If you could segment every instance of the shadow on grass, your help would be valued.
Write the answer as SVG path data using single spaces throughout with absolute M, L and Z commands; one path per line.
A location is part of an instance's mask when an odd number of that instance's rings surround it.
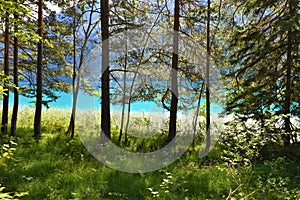
M 238 186 L 228 168 L 218 160 L 221 150 L 217 148 L 204 159 L 198 159 L 196 152 L 189 151 L 177 161 L 165 168 L 154 172 L 142 174 L 133 174 L 116 171 L 105 166 L 92 157 L 78 138 L 71 139 L 63 134 L 44 134 L 38 142 L 32 138 L 32 129 L 17 129 L 21 136 L 15 140 L 18 144 L 12 158 L 0 163 L 0 183 L 4 185 L 7 191 L 20 192 L 28 191 L 29 195 L 22 199 L 131 199 L 151 199 L 155 198 L 162 199 L 226 199 L 230 190 Z M 289 195 L 293 197 L 299 189 L 300 181 L 299 175 L 300 167 L 299 160 L 291 160 L 288 156 L 284 157 L 280 156 L 274 160 L 261 162 L 250 168 L 241 167 L 235 170 L 237 177 L 244 186 L 238 192 L 245 196 L 255 191 L 251 197 L 258 199 L 279 199 Z M 284 154 L 289 154 L 296 149 L 285 149 Z M 236 194 L 236 198 L 241 197 Z

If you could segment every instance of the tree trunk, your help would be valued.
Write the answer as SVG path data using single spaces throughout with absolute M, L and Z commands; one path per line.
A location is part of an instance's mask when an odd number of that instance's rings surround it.
M 289 29 L 287 34 L 288 38 L 287 51 L 286 70 L 286 89 L 285 93 L 284 110 L 284 114 L 288 116 L 284 116 L 284 122 L 285 134 L 283 135 L 284 145 L 286 146 L 290 145 L 291 135 L 291 130 L 292 132 L 291 125 L 290 116 L 289 116 L 291 112 L 290 110 L 291 104 L 291 84 L 292 64 L 292 51 L 293 45 L 292 36 L 293 38 L 292 31 L 292 25 Z M 294 13 L 294 4 L 293 0 L 289 0 L 289 12 L 291 16 L 295 16 Z
M 36 105 L 34 123 L 34 137 L 39 138 L 41 135 L 41 124 L 42 104 L 42 87 L 43 61 L 43 4 L 44 4 L 43 0 L 39 0 L 38 7 L 38 34 L 40 37 L 40 39 L 38 43 L 38 49 L 37 68 L 37 73 L 36 80 L 37 84 L 36 95 Z
M 101 86 L 101 90 L 102 94 L 101 98 L 102 102 L 101 111 L 101 128 L 102 132 L 101 135 L 106 136 L 108 140 L 109 139 L 110 139 L 110 100 L 109 73 L 109 0 L 101 0 L 101 25 L 102 33 L 101 31 L 102 41 L 102 67 Z M 103 137 L 105 139 L 104 142 L 107 140 Z
M 4 43 L 5 47 L 4 52 L 4 74 L 6 79 L 5 80 L 4 85 L 4 89 L 7 90 L 7 91 L 3 98 L 3 103 L 2 118 L 2 122 L 1 131 L 3 134 L 7 134 L 8 130 L 7 131 L 8 119 L 9 100 L 9 79 L 8 81 L 9 73 L 9 39 L 10 41 L 9 32 L 9 15 L 6 11 L 5 26 L 5 39 Z
M 69 126 L 67 131 L 66 134 L 70 134 L 71 132 L 71 138 L 74 138 L 75 132 L 75 122 L 76 106 L 77 98 L 75 89 L 76 73 L 76 19 L 75 0 L 73 2 L 74 5 L 73 10 L 73 75 L 72 82 L 73 98 L 73 102 L 72 109 Z
M 195 148 L 195 141 L 197 130 L 198 121 L 199 113 L 201 102 L 202 95 L 204 87 L 204 79 L 201 86 L 201 87 L 199 96 L 197 105 L 196 114 L 193 121 L 193 139 L 192 146 L 194 150 Z
M 126 91 L 127 83 L 126 85 L 127 75 L 127 66 L 128 52 L 127 35 L 127 31 L 126 33 L 126 40 L 125 49 L 126 49 L 124 65 L 124 72 L 123 91 L 122 109 L 121 114 L 121 120 L 119 136 L 118 142 L 120 143 L 122 138 L 123 132 L 124 123 L 125 117 L 125 111 Z M 125 142 L 127 142 L 127 133 L 126 135 Z M 127 30 L 127 24 L 126 26 L 126 32 Z
M 71 115 L 70 122 L 68 130 L 67 134 L 68 133 L 72 132 L 71 133 L 71 138 L 74 138 L 75 132 L 75 119 L 77 104 L 77 100 L 79 92 L 80 86 L 80 76 L 78 76 L 77 82 L 75 86 L 75 80 L 74 78 L 73 93 L 73 100 L 72 111 Z M 74 75 L 77 76 L 75 71 Z M 80 75 L 80 71 L 78 74 Z
M 210 4 L 211 4 L 210 0 L 208 0 L 207 3 L 208 4 L 207 11 L 207 34 L 206 59 L 206 141 L 205 152 L 208 153 L 210 146 Z
M 13 111 L 11 121 L 11 136 L 16 136 L 17 132 L 16 131 L 17 126 L 17 122 L 19 103 L 19 96 L 18 89 L 15 87 L 18 87 L 18 39 L 15 35 L 14 37 L 14 55 L 13 60 L 14 58 L 13 76 L 13 81 L 15 86 L 14 91 L 14 100 Z M 15 32 L 17 32 L 18 26 L 19 25 L 15 25 Z M 17 19 L 18 19 L 18 17 L 15 13 L 14 18 Z
M 179 20 L 180 16 L 180 11 L 179 0 L 175 0 L 174 15 L 174 31 L 173 44 L 172 65 L 171 77 L 172 81 L 171 89 L 172 91 L 171 105 L 170 114 L 169 128 L 168 141 L 169 143 L 176 135 L 177 118 L 178 94 L 178 52 L 179 54 L 178 49 L 179 29 L 180 24 Z

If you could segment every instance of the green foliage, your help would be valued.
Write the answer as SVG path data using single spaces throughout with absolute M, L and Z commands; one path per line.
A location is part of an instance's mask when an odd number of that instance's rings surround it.
M 10 159 L 13 154 L 13 153 L 16 149 L 13 147 L 17 145 L 14 141 L 11 140 L 7 143 L 1 143 L 0 154 L 0 158 L 9 159 Z
M 19 121 L 20 127 L 18 131 L 19 135 L 16 139 L 18 146 L 15 150 L 11 150 L 15 155 L 8 154 L 14 159 L 0 158 L 0 165 L 6 166 L 0 170 L 0 182 L 6 187 L 5 191 L 13 191 L 8 194 L 12 196 L 23 191 L 28 191 L 28 194 L 21 199 L 126 199 L 135 200 L 142 199 L 166 199 L 187 199 L 191 200 L 204 199 L 285 199 L 299 199 L 299 160 L 290 161 L 287 157 L 258 163 L 248 168 L 242 165 L 231 167 L 223 164 L 219 156 L 224 147 L 222 146 L 215 149 L 208 155 L 210 161 L 204 162 L 205 158 L 199 160 L 198 153 L 192 150 L 177 161 L 164 169 L 146 174 L 132 174 L 116 171 L 105 166 L 93 158 L 86 149 L 78 137 L 72 139 L 65 135 L 62 129 L 67 128 L 61 125 L 68 122 L 69 111 L 63 110 L 46 111 L 43 117 L 43 136 L 38 142 L 32 138 L 32 122 L 27 120 L 32 118 L 34 110 L 27 108 L 20 111 Z M 78 126 L 88 127 L 93 117 L 90 112 L 81 111 L 79 116 L 87 121 L 79 121 Z M 142 144 L 138 141 L 128 147 L 142 152 L 142 149 L 135 149 L 136 145 Z M 5 142 L 2 144 L 9 144 L 9 148 L 5 145 L 6 150 L 15 147 L 15 143 Z M 119 128 L 113 123 L 113 134 L 119 134 Z M 144 146 L 149 147 L 158 143 L 156 140 L 153 144 L 144 140 Z M 246 144 L 241 142 L 238 148 Z M 144 116 L 135 116 L 135 118 L 141 117 L 142 121 Z M 235 139 L 231 144 L 237 143 Z M 247 146 L 243 149 L 251 148 Z
M 236 2 L 235 9 L 232 20 L 234 21 L 232 35 L 227 39 L 228 43 L 228 50 L 227 55 L 230 64 L 228 68 L 226 89 L 228 90 L 227 97 L 226 111 L 230 113 L 237 113 L 243 116 L 257 120 L 264 120 L 270 119 L 272 113 L 278 116 L 281 114 L 295 114 L 299 113 L 299 66 L 299 53 L 298 49 L 299 45 L 299 13 L 295 12 L 297 5 L 296 1 L 289 1 L 286 6 L 285 2 L 279 1 L 266 2 L 253 0 L 248 0 L 241 2 Z M 288 131 L 286 125 L 282 124 L 281 129 Z M 290 88 L 287 86 L 290 80 L 292 83 Z
M 4 161 L 11 158 L 13 154 L 13 152 L 17 149 L 13 148 L 18 144 L 11 140 L 5 142 L 5 140 L 2 140 L 0 146 L 0 166 L 3 167 L 7 167 L 7 166 Z M 20 198 L 21 197 L 28 195 L 28 192 L 9 192 L 5 191 L 5 187 L 2 186 L 0 182 L 0 199 L 3 200 L 15 199 L 16 200 Z
M 1 80 L 0 83 L 0 100 L 4 99 L 3 98 L 3 94 L 4 96 L 7 92 L 7 89 L 4 88 L 5 82 L 7 81 L 5 77 L 4 78 L 4 74 L 2 70 L 0 73 Z
M 44 135 L 40 141 L 35 141 L 31 136 L 34 114 L 33 109 L 26 108 L 20 111 L 18 119 L 19 128 L 18 149 L 13 141 L 3 142 L 0 147 L 0 181 L 6 188 L 0 186 L 0 199 L 12 199 L 24 196 L 24 199 L 215 199 L 299 199 L 299 151 L 293 147 L 281 149 L 281 135 L 289 134 L 282 130 L 283 125 L 282 120 L 293 116 L 300 116 L 299 51 L 299 15 L 297 1 L 270 1 L 246 0 L 231 2 L 213 2 L 212 9 L 212 37 L 213 57 L 227 60 L 218 62 L 229 71 L 226 75 L 227 100 L 226 111 L 232 113 L 236 113 L 237 118 L 227 124 L 218 146 L 204 159 L 195 158 L 192 150 L 182 158 L 163 170 L 146 174 L 130 174 L 114 171 L 97 162 L 84 147 L 78 137 L 71 139 L 61 134 L 67 129 L 70 110 L 44 110 L 42 118 L 42 131 Z M 51 11 L 45 16 L 44 85 L 45 104 L 58 98 L 53 91 L 70 91 L 69 77 L 73 77 L 72 70 L 72 41 L 73 16 L 76 20 L 76 52 L 82 55 L 79 64 L 83 64 L 84 58 L 99 40 L 97 28 L 85 30 L 90 25 L 96 27 L 99 22 L 99 14 L 92 15 L 92 22 L 84 18 L 89 14 L 89 6 L 99 1 L 79 1 L 76 7 L 71 6 L 71 2 L 54 0 L 64 11 L 58 15 Z M 29 84 L 19 89 L 24 96 L 35 97 L 35 90 L 36 44 L 41 38 L 37 36 L 35 19 L 29 19 L 32 1 L 0 0 L 0 18 L 10 17 L 12 36 L 18 37 L 20 44 L 20 80 Z M 111 1 L 111 35 L 129 30 L 155 26 L 170 27 L 172 18 L 168 5 L 162 2 Z M 119 145 L 126 150 L 136 152 L 148 152 L 157 150 L 163 145 L 168 133 L 168 120 L 152 120 L 149 116 L 135 114 L 131 117 L 129 132 L 145 137 L 149 132 L 157 134 L 148 138 L 129 137 L 129 143 Z M 164 51 L 157 53 L 146 48 L 144 57 L 150 57 L 153 61 L 148 69 L 149 61 L 141 60 L 139 51 L 129 53 L 128 66 L 123 66 L 124 57 L 112 61 L 112 66 L 137 70 L 137 63 L 142 63 L 146 76 L 156 74 L 163 80 L 167 80 L 169 75 L 161 66 L 168 67 L 170 52 Z M 202 40 L 205 36 L 203 29 L 206 18 L 206 8 L 200 2 L 182 2 L 182 31 L 191 38 Z M 196 92 L 202 82 L 202 73 L 195 72 L 195 67 L 189 63 L 190 55 L 184 55 L 180 60 L 180 75 L 186 78 L 190 76 L 192 90 L 183 93 L 187 106 L 198 100 L 189 96 L 190 91 Z M 79 110 L 77 128 L 93 138 L 93 134 L 99 134 L 100 123 L 91 124 L 99 114 Z M 131 100 L 155 100 L 161 102 L 161 94 L 164 90 L 142 80 Z M 113 120 L 111 126 L 113 142 L 117 143 L 119 131 L 118 120 Z M 4 83 L 11 80 L 0 72 L 0 98 L 8 91 L 3 88 Z M 291 89 L 287 92 L 287 66 L 291 66 Z M 89 93 L 95 93 L 91 84 L 83 78 L 82 84 Z M 290 114 L 284 110 L 289 92 L 291 99 Z M 93 42 L 84 38 L 84 34 L 92 37 Z M 188 129 L 187 125 L 178 122 L 179 126 Z M 297 136 L 299 130 L 296 126 L 293 133 Z M 202 135 L 198 134 L 197 140 L 203 141 Z M 159 10 L 156 22 L 152 20 Z M 223 165 L 219 155 L 224 160 L 227 165 Z M 17 191 L 29 191 L 28 195 Z M 116 97 L 121 97 L 124 88 Z M 151 127 L 159 122 L 161 126 Z M 12 16 L 17 13 L 19 20 Z M 260 161 L 268 157 L 269 161 Z M 166 102 L 170 95 L 166 94 Z M 18 30 L 12 25 L 18 25 Z M 95 14 L 100 7 L 96 7 Z M 198 122 L 203 127 L 204 123 Z
M 1 1 L 0 6 L 1 7 L 0 16 L 3 16 L 0 21 L 0 25 L 4 23 L 4 16 L 7 12 L 10 22 L 9 27 L 11 41 L 15 36 L 18 40 L 19 44 L 19 78 L 20 88 L 19 93 L 27 97 L 33 98 L 36 96 L 35 91 L 36 79 L 35 81 L 37 51 L 36 46 L 38 41 L 42 39 L 44 40 L 44 57 L 43 61 L 44 69 L 43 91 L 44 99 L 43 104 L 47 106 L 49 102 L 56 101 L 58 97 L 55 93 L 57 91 L 61 91 L 65 92 L 70 91 L 70 84 L 67 79 L 71 76 L 71 69 L 67 57 L 71 55 L 70 32 L 66 22 L 63 23 L 56 20 L 57 16 L 47 8 L 48 3 L 45 3 L 44 9 L 44 20 L 45 24 L 44 31 L 44 37 L 40 38 L 36 32 L 37 26 L 35 13 L 30 11 L 32 11 L 34 6 L 32 1 L 22 0 L 13 1 L 9 0 L 7 1 Z
M 252 162 L 261 156 L 261 150 L 269 143 L 276 143 L 280 144 L 280 134 L 277 122 L 278 118 L 282 116 L 274 117 L 261 123 L 261 122 L 249 119 L 242 119 L 238 116 L 234 116 L 236 117 L 229 122 L 228 122 L 223 130 L 222 137 L 219 142 L 222 147 L 223 151 L 223 159 L 229 164 L 234 166 L 242 164 L 248 166 L 252 165 Z
M 16 88 L 18 90 L 21 88 L 17 87 L 15 86 L 17 85 L 13 84 L 12 79 L 10 76 L 5 76 L 2 70 L 0 73 L 0 100 L 4 99 L 3 98 L 3 95 L 7 95 L 7 94 L 10 88 L 11 89 Z M 5 88 L 8 87 L 9 89 Z
M 150 191 L 153 198 L 162 198 L 166 199 L 168 193 L 170 193 L 170 187 L 173 183 L 172 181 L 173 177 L 170 172 L 165 172 L 166 177 L 164 178 L 163 179 L 162 183 L 160 184 L 158 189 L 157 190 L 156 192 L 153 188 L 146 188 Z
M 293 173 L 299 170 L 296 161 L 290 161 L 283 157 L 277 157 L 279 158 L 269 161 L 264 161 L 263 163 L 259 163 L 255 168 L 247 167 L 249 168 L 231 169 L 231 173 L 237 185 L 236 189 L 231 191 L 230 195 L 231 199 L 240 199 L 244 198 L 251 199 L 265 199 L 269 200 L 276 199 L 298 199 L 300 196 L 299 189 L 299 175 Z
M 227 199 L 295 199 L 299 198 L 299 190 L 298 183 L 299 176 L 295 177 L 293 172 L 299 170 L 299 166 L 297 169 L 292 169 L 298 160 L 299 156 L 297 153 L 297 147 L 284 147 L 281 138 L 281 134 L 279 121 L 283 118 L 280 114 L 279 116 L 273 116 L 263 122 L 236 116 L 228 123 L 223 131 L 222 137 L 219 142 L 222 151 L 221 153 L 221 157 L 225 162 L 231 175 L 237 186 L 230 190 Z
M 273 198 L 282 199 L 294 199 L 299 198 L 300 194 L 300 190 L 299 190 L 298 186 L 295 185 L 291 187 L 290 188 L 289 184 L 291 181 L 291 179 L 300 179 L 299 175 L 295 177 L 288 177 L 291 175 L 287 173 L 282 173 L 288 165 L 287 164 L 291 165 L 296 164 L 292 161 L 288 161 L 285 157 L 279 157 L 271 161 L 266 161 L 264 162 L 265 166 L 269 168 L 270 170 L 266 177 L 259 175 L 258 176 L 256 180 L 257 180 L 258 190 L 261 190 L 261 192 L 266 192 L 272 194 L 269 198 Z
M 12 194 L 8 192 L 4 192 L 5 187 L 1 187 L 1 183 L 0 186 L 0 199 L 3 200 L 8 200 L 12 199 L 17 200 L 21 197 L 23 197 L 27 195 L 29 194 L 27 192 L 17 193 Z

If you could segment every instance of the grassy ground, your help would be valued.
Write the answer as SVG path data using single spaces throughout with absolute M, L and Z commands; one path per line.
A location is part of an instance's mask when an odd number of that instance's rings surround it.
M 43 118 L 43 137 L 37 142 L 32 137 L 32 110 L 22 110 L 19 121 L 18 137 L 12 140 L 18 145 L 11 144 L 15 149 L 11 158 L 4 157 L 0 158 L 0 182 L 5 188 L 4 192 L 29 192 L 21 199 L 154 199 L 254 199 L 300 199 L 300 161 L 283 154 L 279 157 L 275 157 L 267 161 L 260 161 L 249 167 L 242 166 L 238 167 L 230 167 L 220 159 L 220 150 L 217 146 L 205 159 L 199 159 L 196 152 L 191 149 L 176 162 L 163 169 L 154 172 L 142 174 L 133 174 L 116 171 L 105 166 L 92 157 L 82 144 L 78 137 L 71 139 L 63 134 L 67 127 L 69 113 L 63 110 L 57 110 L 53 112 L 45 112 Z M 284 149 L 288 156 L 293 152 L 298 152 L 300 148 L 291 150 Z M 9 139 L 3 139 L 1 144 L 9 144 Z

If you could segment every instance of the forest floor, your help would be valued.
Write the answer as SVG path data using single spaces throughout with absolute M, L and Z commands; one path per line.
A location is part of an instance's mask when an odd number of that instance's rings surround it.
M 172 164 L 162 169 L 153 172 L 134 174 L 118 171 L 107 167 L 91 156 L 82 143 L 78 136 L 72 139 L 64 134 L 69 114 L 57 113 L 44 115 L 43 126 L 43 136 L 38 142 L 32 137 L 33 133 L 31 124 L 26 121 L 31 114 L 23 110 L 27 117 L 20 117 L 19 124 L 18 137 L 1 139 L 2 147 L 7 148 L 1 150 L 0 165 L 0 188 L 5 187 L 0 195 L 0 200 L 2 192 L 12 194 L 25 193 L 20 199 L 127 199 L 181 199 L 262 199 L 300 199 L 300 163 L 299 156 L 300 148 L 280 150 L 281 153 L 267 160 L 261 160 L 253 161 L 251 166 L 230 166 L 220 158 L 221 149 L 217 146 L 203 159 L 198 158 L 198 152 L 191 149 L 180 158 Z M 52 119 L 65 118 L 64 121 Z

